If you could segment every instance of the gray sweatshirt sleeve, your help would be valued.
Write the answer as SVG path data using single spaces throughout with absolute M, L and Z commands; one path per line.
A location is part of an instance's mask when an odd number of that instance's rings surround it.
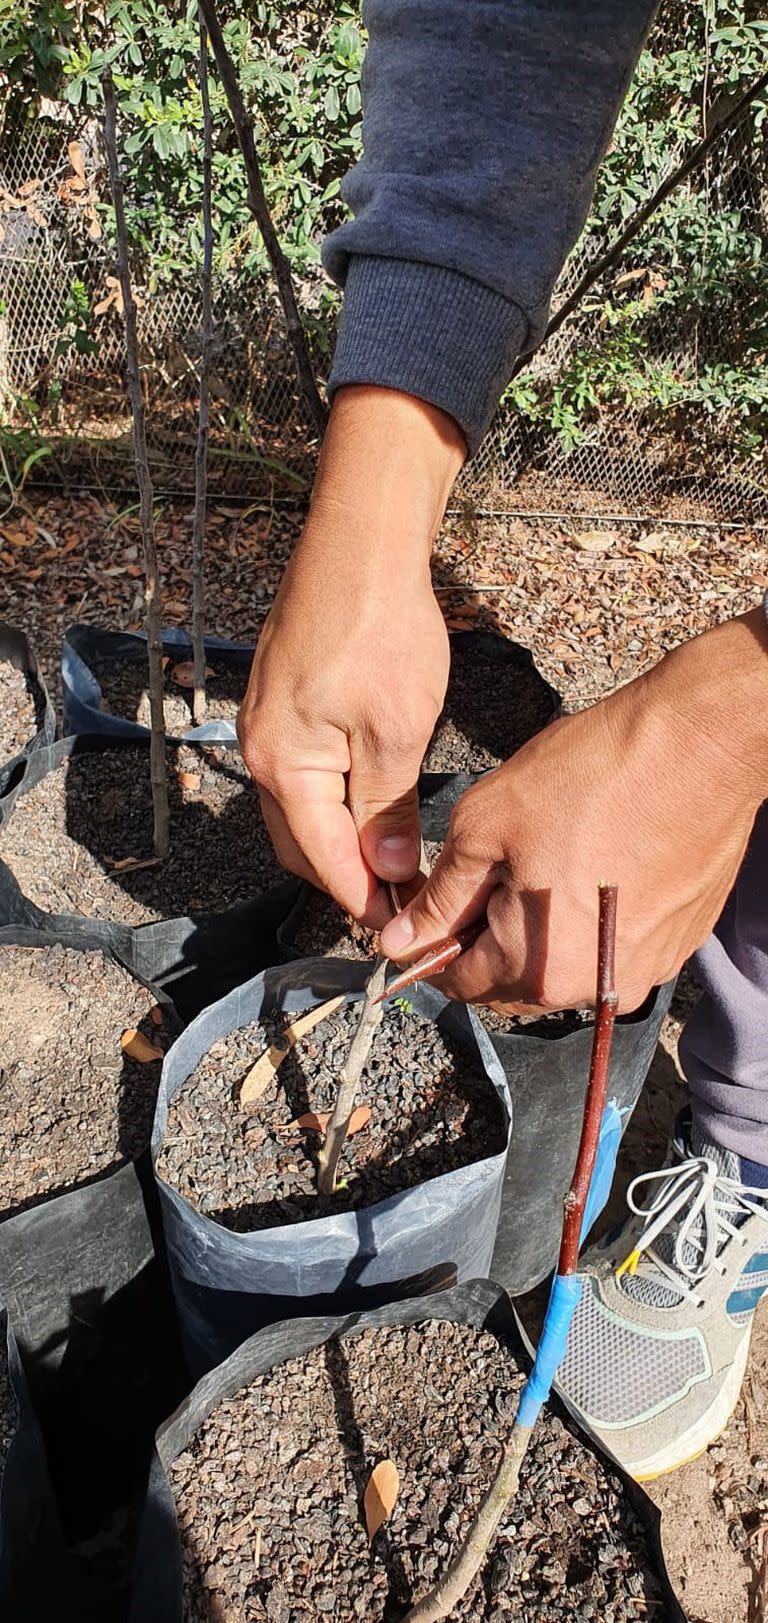
M 486 430 L 518 355 L 534 347 L 546 322 L 552 286 L 587 216 L 595 177 L 656 5 L 654 0 L 366 0 L 364 15 L 370 38 L 363 78 L 364 154 L 342 188 L 355 217 L 328 236 L 323 250 L 326 269 L 346 290 L 330 391 L 352 382 L 380 384 L 424 398 L 456 418 L 473 452 Z

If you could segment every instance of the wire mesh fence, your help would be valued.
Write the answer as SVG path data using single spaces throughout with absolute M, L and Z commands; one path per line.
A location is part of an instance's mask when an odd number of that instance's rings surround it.
M 0 419 L 22 458 L 27 441 L 43 438 L 47 452 L 35 471 L 53 480 L 68 476 L 126 485 L 132 481 L 130 424 L 123 385 L 124 351 L 120 301 L 112 255 L 99 221 L 106 184 L 97 123 L 83 123 L 61 105 L 24 129 L 5 128 L 0 139 Z M 768 520 L 768 483 L 765 445 L 746 455 L 734 441 L 732 412 L 703 407 L 698 417 L 617 399 L 600 402 L 575 437 L 504 402 L 480 451 L 463 476 L 461 498 L 497 510 L 708 518 L 762 523 Z M 265 275 L 245 275 L 235 267 L 216 280 L 210 472 L 212 489 L 236 495 L 300 498 L 308 489 L 315 454 L 276 298 Z M 192 270 L 186 277 L 139 286 L 139 325 L 150 456 L 157 489 L 186 492 L 193 488 L 201 296 Z M 725 209 L 748 214 L 763 244 L 768 240 L 768 167 L 764 142 L 736 134 L 724 138 L 705 170 L 686 183 L 692 192 L 704 188 L 713 229 Z M 719 358 L 739 358 L 738 300 L 727 302 L 733 333 L 724 337 L 719 303 L 693 304 L 684 317 L 662 308 L 643 325 L 643 340 L 656 365 L 694 380 L 715 347 Z M 585 346 L 598 358 L 611 341 L 604 308 L 620 278 L 636 278 L 638 297 L 654 300 L 654 267 L 628 252 L 531 363 L 530 378 L 552 391 Z M 568 262 L 555 294 L 555 310 L 605 245 L 605 236 L 587 233 Z M 302 286 L 304 308 L 316 319 L 319 281 Z M 744 298 L 754 297 L 754 274 L 745 284 Z

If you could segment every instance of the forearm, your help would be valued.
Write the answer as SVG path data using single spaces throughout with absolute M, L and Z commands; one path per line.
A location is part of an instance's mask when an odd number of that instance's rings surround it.
M 368 0 L 365 12 L 370 38 L 363 83 L 364 156 L 343 188 L 356 217 L 330 236 L 323 257 L 333 277 L 348 286 L 331 388 L 352 382 L 378 383 L 419 396 L 441 407 L 461 423 L 472 451 L 480 439 L 519 352 L 533 347 L 546 319 L 552 285 L 586 218 L 598 163 L 605 150 L 653 11 L 652 0 L 441 0 Z
M 453 418 L 420 400 L 385 388 L 350 386 L 339 391 L 334 401 L 314 489 L 310 518 L 301 546 L 314 544 L 314 537 L 325 538 L 325 546 L 336 544 L 349 554 L 359 540 L 368 552 L 384 549 L 391 557 L 412 550 L 428 562 L 432 542 L 441 524 L 450 491 L 466 455 L 466 443 Z

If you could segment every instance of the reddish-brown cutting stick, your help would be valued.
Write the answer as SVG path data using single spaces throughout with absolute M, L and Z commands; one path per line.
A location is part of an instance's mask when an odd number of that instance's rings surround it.
M 480 920 L 435 945 L 414 963 L 407 967 L 388 984 L 384 991 L 375 1001 L 379 1002 L 399 994 L 407 988 L 425 979 L 440 974 L 475 943 L 487 926 L 487 919 L 484 915 Z

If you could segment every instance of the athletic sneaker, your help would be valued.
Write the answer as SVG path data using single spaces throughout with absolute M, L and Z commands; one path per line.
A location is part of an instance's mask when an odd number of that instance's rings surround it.
M 738 1400 L 746 1364 L 755 1308 L 768 1287 L 768 1171 L 708 1141 L 689 1120 L 677 1133 L 664 1169 L 637 1177 L 626 1192 L 631 1217 L 583 1256 L 579 1274 L 584 1287 L 555 1386 L 570 1407 L 591 1426 L 632 1477 L 646 1481 L 680 1466 L 701 1453 L 722 1432 Z

